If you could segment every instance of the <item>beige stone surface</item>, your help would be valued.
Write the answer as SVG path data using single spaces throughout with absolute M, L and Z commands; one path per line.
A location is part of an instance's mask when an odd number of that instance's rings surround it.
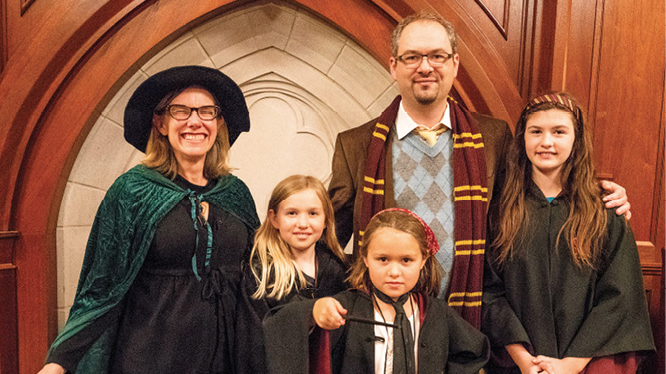
M 368 112 L 372 118 L 378 117 L 387 106 L 394 100 L 397 95 L 399 95 L 399 91 L 397 87 L 397 83 L 393 82 L 382 94 L 373 101 L 367 109 Z
M 148 75 L 140 69 L 122 86 L 106 107 L 102 113 L 103 116 L 121 126 L 124 126 L 124 110 L 131 96 L 137 87 L 147 79 Z
M 117 124 L 101 116 L 89 134 L 85 141 L 73 166 L 69 179 L 70 181 L 85 185 L 104 189 L 108 189 L 113 182 L 124 170 L 128 158 L 131 154 L 134 148 L 124 140 L 123 132 L 123 128 Z
M 254 32 L 254 36 L 257 49 L 261 49 L 269 47 L 284 49 L 290 36 L 293 27 L 296 11 L 292 8 L 285 6 L 280 6 L 270 3 L 268 4 L 259 6 L 252 8 L 246 13 L 252 30 Z
M 172 67 L 184 65 L 198 65 L 210 67 L 214 67 L 210 58 L 196 37 L 195 39 L 192 33 L 188 33 L 175 41 L 151 58 L 141 69 L 150 76 Z
M 333 65 L 340 54 L 347 38 L 329 26 L 305 14 L 301 13 L 296 18 L 292 34 L 288 44 L 287 43 L 286 51 L 321 71 L 326 74 Z
M 392 80 L 383 67 L 355 44 L 350 41 L 348 41 L 336 62 L 329 72 L 329 76 L 347 90 L 348 94 L 355 98 L 363 107 L 367 107 L 392 84 Z
M 64 307 L 68 308 L 72 305 L 76 291 L 85 252 L 86 243 L 90 232 L 91 226 L 70 226 L 57 229 L 56 235 L 58 244 L 63 245 L 57 253 L 58 299 L 58 307 Z
M 257 50 L 258 48 L 249 18 L 244 12 L 240 14 L 233 14 L 216 19 L 192 31 L 206 52 L 211 58 L 216 69 Z
M 66 187 L 62 202 L 58 223 L 58 227 L 71 226 L 75 226 L 90 225 L 90 218 L 95 216 L 98 207 L 104 197 L 106 190 L 92 187 L 71 182 L 69 182 Z M 76 206 L 76 210 L 71 208 Z

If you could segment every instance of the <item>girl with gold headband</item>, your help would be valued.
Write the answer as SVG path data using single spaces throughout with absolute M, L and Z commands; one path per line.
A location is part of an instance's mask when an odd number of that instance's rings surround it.
M 601 198 L 603 192 L 594 177 L 591 134 L 581 109 L 567 93 L 542 95 L 530 101 L 522 112 L 508 159 L 506 183 L 499 201 L 491 206 L 489 236 L 484 283 L 482 331 L 488 335 L 494 352 L 493 359 L 487 369 L 487 373 L 546 373 L 550 374 L 601 373 L 634 373 L 640 360 L 638 354 L 654 348 L 643 288 L 642 274 L 634 236 L 624 217 L 615 215 L 614 209 L 604 208 Z

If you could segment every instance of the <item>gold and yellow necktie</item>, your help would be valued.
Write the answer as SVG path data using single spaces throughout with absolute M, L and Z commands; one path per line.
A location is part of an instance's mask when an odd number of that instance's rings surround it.
M 416 131 L 421 138 L 431 147 L 437 142 L 439 135 L 440 135 L 449 129 L 441 123 L 440 123 L 432 128 L 428 128 L 424 126 L 420 126 L 416 127 L 414 131 Z

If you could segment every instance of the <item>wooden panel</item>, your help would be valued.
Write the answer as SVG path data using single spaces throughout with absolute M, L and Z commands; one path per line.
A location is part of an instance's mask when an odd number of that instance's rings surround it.
M 0 75 L 4 69 L 6 63 L 7 57 L 7 32 L 6 9 L 6 0 L 0 0 Z
M 663 289 L 663 269 L 660 263 L 649 265 L 643 265 L 643 276 L 646 295 L 655 344 L 658 351 L 657 355 L 650 356 L 641 366 L 640 374 L 664 374 L 663 360 L 664 354 L 663 330 L 664 326 Z
M 21 15 L 23 15 L 34 2 L 36 0 L 21 0 Z
M 17 231 L 0 231 L 0 265 L 9 265 L 14 264 L 14 245 L 15 241 L 19 234 Z
M 660 120 L 659 137 L 659 148 L 657 154 L 658 159 L 656 172 L 657 178 L 654 190 L 653 209 L 651 222 L 652 224 L 650 238 L 657 248 L 663 251 L 666 246 L 666 212 L 665 208 L 666 198 L 665 171 L 665 155 L 666 151 L 665 142 L 665 138 L 666 94 L 662 98 L 662 108 Z
M 13 263 L 14 245 L 19 232 L 0 231 L 0 333 L 0 374 L 14 374 L 18 373 L 18 360 L 17 327 L 18 319 L 17 315 L 16 274 L 16 267 Z
M 603 0 L 594 1 L 586 0 L 573 0 L 569 13 L 571 26 L 568 30 L 566 50 L 556 52 L 564 55 L 560 57 L 566 60 L 566 65 L 562 72 L 562 81 L 557 85 L 574 95 L 587 111 L 588 117 L 593 125 L 594 132 L 594 118 L 588 114 L 595 111 L 594 102 L 595 92 L 589 92 L 597 85 L 597 74 L 600 43 L 602 12 L 601 14 Z
M 604 4 L 601 43 L 599 54 L 598 85 L 592 88 L 596 94 L 596 109 L 590 116 L 596 123 L 596 130 L 594 134 L 597 168 L 601 172 L 614 174 L 615 181 L 627 189 L 635 213 L 631 221 L 637 240 L 650 240 L 654 190 L 656 181 L 660 134 L 660 119 L 662 114 L 664 90 L 664 2 L 660 0 L 629 2 L 618 0 L 606 0 Z M 647 25 L 642 28 L 635 25 Z
M 522 86 L 529 82 L 523 82 L 523 72 L 525 68 L 530 69 L 530 60 L 525 58 L 525 54 L 531 51 L 523 49 L 526 43 L 531 44 L 531 33 L 534 23 L 534 19 L 530 17 L 532 13 L 530 9 L 538 1 L 532 0 L 477 0 L 473 1 L 458 1 L 459 6 L 463 8 L 471 22 L 464 27 L 478 28 L 478 33 L 487 45 L 499 55 L 504 68 L 512 79 L 514 87 L 522 93 Z M 450 13 L 440 12 L 446 18 L 451 18 Z M 436 1 L 431 1 L 433 7 L 440 8 L 439 4 L 435 5 Z M 454 23 L 457 30 L 461 28 Z M 464 67 L 464 60 L 460 62 Z M 512 118 L 515 122 L 518 118 Z
M 0 264 L 0 284 L 3 284 L 0 288 L 0 331 L 3 331 L 0 335 L 0 369 L 2 374 L 14 374 L 18 373 L 17 325 L 16 302 L 16 271 L 15 267 L 6 267 Z
M 485 12 L 488 17 L 497 28 L 501 35 L 506 39 L 509 37 L 507 32 L 509 21 L 509 16 L 510 0 L 475 0 L 481 9 Z

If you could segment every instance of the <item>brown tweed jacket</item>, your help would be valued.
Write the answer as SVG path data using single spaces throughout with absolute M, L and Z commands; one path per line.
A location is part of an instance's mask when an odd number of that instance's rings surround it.
M 366 158 L 376 120 L 376 118 L 365 124 L 338 134 L 332 164 L 332 178 L 329 187 L 329 192 L 335 212 L 336 232 L 341 245 L 345 246 L 354 232 L 357 232 L 360 218 L 362 199 L 362 192 Z M 485 152 L 488 183 L 488 196 L 493 197 L 501 191 L 499 187 L 503 181 L 505 165 L 505 157 L 512 135 L 507 122 L 487 116 L 474 113 L 474 117 L 478 120 L 483 139 Z M 391 146 L 391 136 L 387 142 L 386 150 L 385 193 L 385 207 L 390 208 L 396 205 L 393 192 L 393 180 Z M 358 242 L 354 240 L 354 252 L 358 249 Z M 386 124 L 392 126 L 395 124 Z

